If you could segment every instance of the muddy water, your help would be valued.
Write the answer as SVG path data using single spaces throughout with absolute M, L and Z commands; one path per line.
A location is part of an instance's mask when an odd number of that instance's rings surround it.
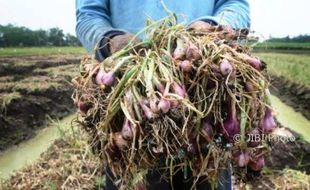
M 32 163 L 40 157 L 40 154 L 47 150 L 47 148 L 51 146 L 55 139 L 59 138 L 61 135 L 61 131 L 70 130 L 71 122 L 75 115 L 71 115 L 64 118 L 58 123 L 54 123 L 47 127 L 39 131 L 35 137 L 27 141 L 22 143 L 18 146 L 13 147 L 1 153 L 0 154 L 0 178 L 7 179 L 11 175 L 13 171 L 19 170 L 26 165 Z
M 289 128 L 298 133 L 303 137 L 303 139 L 310 143 L 310 121 L 305 118 L 301 113 L 294 111 L 294 109 L 290 107 L 285 104 L 278 98 L 274 96 L 270 99 L 272 100 L 272 104 L 275 109 L 277 115 L 276 116 L 279 122 L 285 127 Z

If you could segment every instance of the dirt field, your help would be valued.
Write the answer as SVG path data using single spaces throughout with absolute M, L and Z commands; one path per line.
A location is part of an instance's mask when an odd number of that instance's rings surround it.
M 71 98 L 72 90 L 70 83 L 72 77 L 76 75 L 79 61 L 79 57 L 72 55 L 66 56 L 53 56 L 33 57 L 7 58 L 0 58 L 0 151 L 1 151 L 13 144 L 17 144 L 23 140 L 31 138 L 35 133 L 36 129 L 43 126 L 48 120 L 48 118 L 60 118 L 70 113 L 74 110 Z
M 32 137 L 38 128 L 42 127 L 49 121 L 48 117 L 55 118 L 61 118 L 75 111 L 71 98 L 72 90 L 70 82 L 78 71 L 78 65 L 80 57 L 73 55 L 69 56 L 26 57 L 14 58 L 0 58 L 0 152 L 13 144 L 17 144 L 24 140 Z M 52 147 L 44 154 L 37 164 L 32 165 L 18 172 L 9 180 L 5 184 L 2 188 L 7 189 L 58 189 L 63 187 L 70 189 L 83 189 L 80 184 L 85 184 L 85 189 L 101 189 L 103 180 L 101 172 L 96 171 L 100 161 L 91 156 L 85 152 L 86 140 L 84 137 L 80 139 L 75 139 L 69 138 L 56 141 Z M 238 186 L 237 189 L 245 189 L 249 187 L 253 189 L 275 189 L 282 185 L 286 185 L 287 189 L 307 189 L 308 182 L 305 184 L 292 177 L 287 177 L 287 172 L 284 168 L 290 168 L 294 169 L 293 176 L 300 176 L 303 181 L 310 181 L 310 145 L 299 138 L 298 134 L 295 134 L 297 141 L 285 144 L 281 143 L 273 144 L 272 154 L 267 161 L 267 168 L 264 172 L 264 177 L 260 177 L 253 179 L 244 187 Z M 273 93 L 278 96 L 289 105 L 301 112 L 310 120 L 310 105 L 309 88 L 288 81 L 284 78 L 278 77 L 272 77 Z M 291 186 L 293 183 L 298 182 L 298 186 Z

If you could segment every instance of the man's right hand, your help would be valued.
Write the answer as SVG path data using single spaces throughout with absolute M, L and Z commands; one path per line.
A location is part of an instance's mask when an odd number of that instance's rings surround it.
M 207 22 L 203 21 L 196 21 L 194 22 L 191 24 L 190 24 L 188 28 L 191 29 L 193 29 L 199 31 L 203 31 L 210 32 L 214 30 L 215 28 L 216 27 L 211 24 Z
M 133 46 L 137 44 L 141 41 L 132 34 L 128 33 L 120 35 L 118 35 L 113 37 L 109 42 L 109 49 L 111 54 L 113 54 L 118 51 L 122 49 L 130 43 L 132 43 Z

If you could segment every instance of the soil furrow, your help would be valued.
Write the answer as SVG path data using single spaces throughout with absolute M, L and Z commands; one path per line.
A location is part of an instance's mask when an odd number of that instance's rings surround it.
M 78 57 L 39 57 L 17 58 L 10 58 L 0 59 L 0 152 L 11 146 L 30 138 L 35 134 L 37 129 L 44 127 L 50 118 L 55 119 L 59 119 L 73 112 L 74 106 L 71 97 L 73 90 L 70 83 L 71 79 L 75 76 L 78 71 L 78 65 L 79 61 Z
M 308 86 L 291 81 L 282 76 L 272 76 L 271 79 L 272 79 L 271 84 L 272 82 L 271 92 L 276 96 L 280 98 L 283 102 L 292 107 L 297 111 L 303 114 L 306 118 L 310 120 L 310 87 Z

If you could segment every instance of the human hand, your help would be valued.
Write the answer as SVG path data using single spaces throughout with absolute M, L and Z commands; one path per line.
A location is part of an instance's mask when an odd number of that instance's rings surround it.
M 206 32 L 212 32 L 216 31 L 219 38 L 222 39 L 233 39 L 235 35 L 235 30 L 229 26 L 225 25 L 217 25 L 215 26 L 210 24 L 210 23 L 202 21 L 198 21 L 194 22 L 187 28 L 192 29 L 197 31 Z
M 197 22 L 192 22 L 194 23 L 190 24 L 188 28 L 191 29 L 199 31 L 213 31 L 215 28 L 216 27 L 207 22 L 201 21 L 195 21 Z
M 132 34 L 128 33 L 124 34 L 115 36 L 110 40 L 109 45 L 109 49 L 111 54 L 112 54 L 122 49 L 128 45 L 130 43 L 132 43 L 133 46 L 137 44 L 141 41 Z
M 201 21 L 197 21 L 195 22 L 194 22 L 187 28 L 191 29 L 204 32 L 212 32 L 217 31 L 218 33 L 219 38 L 222 39 L 230 40 L 240 38 L 246 38 L 249 33 L 249 30 L 247 29 L 243 29 L 235 30 L 231 27 L 227 25 L 218 25 L 216 26 L 211 24 L 207 22 Z
M 220 38 L 230 40 L 244 39 L 247 38 L 248 34 L 249 34 L 249 30 L 245 28 L 243 29 L 236 29 L 236 30 L 229 26 L 225 25 L 220 25 L 218 29 L 218 30 L 220 33 Z
M 235 38 L 236 36 L 236 31 L 231 27 L 227 25 L 222 25 L 218 26 L 217 30 L 219 33 L 219 37 L 222 39 L 231 40 Z

